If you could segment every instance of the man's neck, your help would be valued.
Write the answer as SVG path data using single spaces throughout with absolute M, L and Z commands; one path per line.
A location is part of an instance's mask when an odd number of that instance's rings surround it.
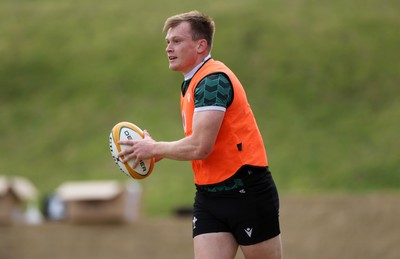
M 211 54 L 208 54 L 207 56 L 203 58 L 203 60 L 188 73 L 183 75 L 185 76 L 184 77 L 185 81 L 191 79 L 197 71 L 205 62 L 211 58 Z

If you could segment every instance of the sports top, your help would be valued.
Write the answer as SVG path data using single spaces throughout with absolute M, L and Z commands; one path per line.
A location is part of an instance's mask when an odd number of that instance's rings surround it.
M 264 144 L 252 111 L 249 104 L 244 90 L 240 82 L 231 70 L 221 62 L 209 59 L 202 65 L 192 78 L 186 91 L 181 94 L 181 109 L 185 137 L 192 135 L 192 122 L 195 109 L 195 104 L 194 99 L 196 88 L 201 81 L 209 75 L 224 73 L 230 81 L 233 88 L 233 99 L 229 106 L 225 111 L 225 115 L 213 149 L 210 155 L 206 158 L 202 160 L 192 160 L 192 166 L 194 173 L 194 180 L 196 184 L 201 185 L 219 183 L 232 176 L 242 165 L 267 166 L 268 162 Z M 202 110 L 196 109 L 196 113 Z

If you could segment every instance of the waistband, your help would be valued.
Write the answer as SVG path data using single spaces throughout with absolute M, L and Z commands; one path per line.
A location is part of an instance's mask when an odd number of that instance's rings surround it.
M 250 185 L 259 179 L 271 173 L 269 170 L 268 166 L 264 167 L 260 167 L 247 165 L 244 165 L 231 177 L 219 183 L 207 185 L 201 185 L 195 184 L 197 191 L 213 193 L 229 191 L 237 189 L 246 187 Z

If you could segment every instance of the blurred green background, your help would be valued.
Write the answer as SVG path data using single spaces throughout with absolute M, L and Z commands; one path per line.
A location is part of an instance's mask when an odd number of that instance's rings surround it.
M 175 140 L 183 136 L 179 108 L 179 91 L 182 75 L 169 70 L 162 27 L 166 18 L 177 13 L 196 9 L 212 16 L 217 26 L 214 47 L 212 53 L 213 57 L 226 63 L 238 76 L 244 85 L 264 138 L 272 171 L 281 193 L 364 192 L 398 192 L 400 185 L 400 97 L 400 31 L 399 0 L 353 0 L 317 1 L 313 0 L 185 1 L 87 0 L 77 1 L 57 0 L 2 0 L 0 7 L 0 175 L 16 175 L 28 177 L 39 190 L 42 196 L 52 191 L 64 181 L 98 179 L 128 180 L 116 167 L 109 152 L 108 137 L 112 126 L 120 121 L 130 121 L 148 130 L 156 140 Z M 143 203 L 146 214 L 154 216 L 167 215 L 177 206 L 192 204 L 194 188 L 190 163 L 164 160 L 157 164 L 152 176 L 140 182 L 144 189 Z

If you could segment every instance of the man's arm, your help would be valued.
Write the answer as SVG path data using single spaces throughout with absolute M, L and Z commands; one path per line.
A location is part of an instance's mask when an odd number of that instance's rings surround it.
M 200 160 L 206 158 L 212 151 L 220 128 L 224 117 L 225 112 L 214 110 L 195 112 L 193 119 L 193 124 L 192 135 L 188 136 L 176 141 L 168 142 L 155 142 L 146 132 L 144 140 L 136 141 L 129 140 L 125 141 L 120 141 L 120 144 L 126 145 L 130 145 L 131 147 L 120 153 L 119 156 L 125 156 L 123 163 L 131 159 L 136 159 L 136 161 L 157 157 L 158 159 L 163 158 L 167 158 L 175 160 Z

